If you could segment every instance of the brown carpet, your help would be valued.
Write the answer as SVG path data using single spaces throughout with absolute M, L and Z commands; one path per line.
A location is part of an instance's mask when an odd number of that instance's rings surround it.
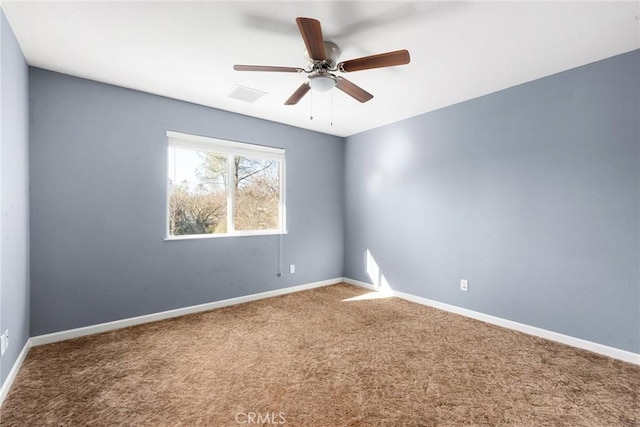
M 370 292 L 342 284 L 32 348 L 1 410 L 1 426 L 235 426 L 256 424 L 294 426 L 425 426 L 440 425 L 593 426 L 640 426 L 640 367 L 395 298 L 344 301 Z

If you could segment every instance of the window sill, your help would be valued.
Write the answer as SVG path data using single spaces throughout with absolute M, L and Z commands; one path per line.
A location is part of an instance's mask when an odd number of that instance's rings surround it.
M 190 240 L 213 239 L 235 237 L 265 236 L 278 235 L 285 235 L 289 233 L 286 231 L 281 231 L 267 230 L 269 231 L 259 232 L 254 231 L 248 232 L 239 232 L 224 234 L 204 234 L 190 235 L 170 236 L 163 239 L 165 241 L 179 241 Z

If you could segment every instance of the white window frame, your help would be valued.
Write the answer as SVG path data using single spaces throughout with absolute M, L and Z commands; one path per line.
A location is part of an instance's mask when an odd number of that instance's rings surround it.
M 226 191 L 227 195 L 227 233 L 180 235 L 171 235 L 169 227 L 169 174 L 167 174 L 166 197 L 165 240 L 178 240 L 243 236 L 253 236 L 286 234 L 286 205 L 285 201 L 286 187 L 286 163 L 285 156 L 286 152 L 284 149 L 221 139 L 189 134 L 173 131 L 167 131 L 167 164 L 169 157 L 169 149 L 174 148 L 180 148 L 226 155 L 227 157 L 228 176 L 233 176 L 234 156 L 241 156 L 277 160 L 279 164 L 279 181 L 280 185 L 279 198 L 279 228 L 266 230 L 248 230 L 236 231 L 234 227 L 235 217 L 235 192 L 228 178 Z

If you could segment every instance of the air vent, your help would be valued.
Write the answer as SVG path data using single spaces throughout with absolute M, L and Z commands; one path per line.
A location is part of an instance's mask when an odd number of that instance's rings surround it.
M 229 97 L 250 103 L 254 102 L 263 96 L 267 94 L 267 93 L 259 90 L 244 86 L 236 84 L 234 88 L 228 95 Z

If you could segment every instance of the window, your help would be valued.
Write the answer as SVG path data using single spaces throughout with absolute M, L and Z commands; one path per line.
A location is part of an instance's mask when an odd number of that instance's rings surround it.
M 211 236 L 284 233 L 284 183 L 285 151 L 282 149 L 191 135 L 168 131 L 168 215 L 167 238 L 178 238 L 186 236 Z

